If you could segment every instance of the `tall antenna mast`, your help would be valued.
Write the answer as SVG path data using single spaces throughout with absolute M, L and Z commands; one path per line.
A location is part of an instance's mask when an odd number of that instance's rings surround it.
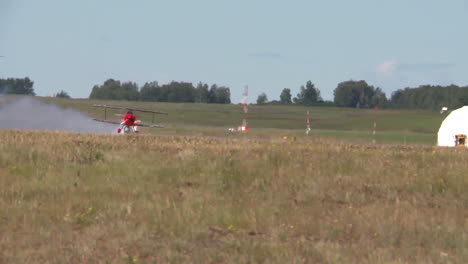
M 244 91 L 242 95 L 243 95 L 242 101 L 244 114 L 242 126 L 247 126 L 247 122 L 248 104 L 248 86 L 245 86 Z
M 243 106 L 243 112 L 244 112 L 243 116 L 242 125 L 238 127 L 238 131 L 242 132 L 246 132 L 249 129 L 247 124 L 248 124 L 247 120 L 248 106 L 248 86 L 245 86 L 244 91 L 242 94 L 242 100 L 241 102 Z

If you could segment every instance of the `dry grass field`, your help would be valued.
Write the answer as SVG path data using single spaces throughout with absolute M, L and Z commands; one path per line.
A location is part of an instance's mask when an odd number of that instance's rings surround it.
M 464 149 L 448 149 L 425 146 L 378 146 L 345 144 L 318 137 L 299 138 L 295 141 L 272 138 L 229 138 L 143 135 L 127 136 L 49 132 L 9 131 L 4 129 L 0 136 L 0 263 L 468 263 L 468 151 Z

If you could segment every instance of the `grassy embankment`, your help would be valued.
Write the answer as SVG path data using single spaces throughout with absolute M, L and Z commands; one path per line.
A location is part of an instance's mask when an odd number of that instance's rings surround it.
M 317 137 L 299 138 L 295 141 L 213 138 L 96 135 L 46 132 L 3 132 L 0 137 L 0 263 L 392 263 L 468 263 L 468 173 L 466 149 L 447 149 L 423 146 L 376 146 L 337 144 L 330 139 Z
M 352 142 L 371 143 L 374 138 L 372 134 L 374 120 L 377 120 L 377 132 L 375 139 L 377 143 L 412 144 L 418 144 L 435 145 L 437 132 L 444 117 L 437 112 L 423 111 L 411 111 L 377 110 L 322 107 L 280 106 L 267 105 L 263 106 L 250 105 L 248 117 L 251 136 L 290 136 L 303 137 L 305 133 L 306 119 L 306 110 L 310 110 L 311 126 L 313 136 L 329 137 Z M 155 122 L 166 125 L 165 129 L 145 131 L 148 133 L 168 135 L 200 135 L 225 136 L 229 127 L 235 127 L 240 124 L 243 116 L 242 107 L 237 105 L 159 103 L 75 99 L 71 100 L 54 98 L 38 98 L 47 103 L 56 103 L 62 107 L 73 108 L 86 113 L 93 117 L 103 118 L 104 114 L 103 109 L 92 107 L 92 104 L 102 104 L 151 109 L 169 112 L 169 116 L 155 115 Z M 152 118 L 150 114 L 138 113 L 143 121 L 150 122 Z M 119 119 L 109 112 L 110 118 Z

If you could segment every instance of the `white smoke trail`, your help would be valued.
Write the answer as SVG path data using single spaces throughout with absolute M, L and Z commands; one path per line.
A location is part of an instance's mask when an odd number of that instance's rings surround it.
M 0 95 L 0 129 L 38 130 L 68 131 L 79 132 L 102 133 L 112 133 L 116 130 L 114 125 L 94 121 L 89 117 L 75 110 L 67 109 L 63 109 L 53 104 L 47 104 L 28 96 L 26 97 L 15 98 L 5 97 Z

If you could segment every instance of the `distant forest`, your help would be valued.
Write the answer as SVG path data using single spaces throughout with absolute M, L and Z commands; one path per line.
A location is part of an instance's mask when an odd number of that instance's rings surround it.
M 328 106 L 362 108 L 416 109 L 437 110 L 444 106 L 454 109 L 468 104 L 468 86 L 460 86 L 454 85 L 444 86 L 424 85 L 413 88 L 408 87 L 393 92 L 389 99 L 379 87 L 370 86 L 365 80 L 356 81 L 352 80 L 339 83 L 335 89 L 333 101 L 323 101 L 319 90 L 310 80 L 299 88 L 299 93 L 293 98 L 290 88 L 284 88 L 279 96 L 279 100 L 269 101 L 265 92 L 258 95 L 256 104 L 272 104 L 287 105 L 292 104 L 310 106 Z M 145 83 L 141 88 L 134 82 L 122 82 L 112 79 L 108 79 L 101 85 L 95 85 L 89 95 L 90 99 L 126 100 L 133 101 L 166 102 L 203 103 L 231 104 L 230 88 L 214 84 L 210 85 L 200 82 L 195 86 L 188 82 L 179 82 L 173 81 L 167 84 L 159 85 L 157 81 Z M 33 88 L 34 82 L 27 78 L 16 78 L 0 79 L 0 94 L 19 94 L 36 95 Z M 53 96 L 57 97 L 69 98 L 69 94 L 62 90 Z
M 154 82 L 145 83 L 140 90 L 136 83 L 130 82 L 121 83 L 120 81 L 112 79 L 108 79 L 101 85 L 95 85 L 89 97 L 91 99 L 129 100 L 142 101 L 165 102 L 209 103 L 226 104 L 231 104 L 230 94 L 230 90 L 228 87 L 220 86 L 214 84 L 210 86 L 207 84 L 199 83 L 195 88 L 192 83 L 184 82 L 176 82 L 174 81 L 168 84 L 160 85 L 156 81 Z

